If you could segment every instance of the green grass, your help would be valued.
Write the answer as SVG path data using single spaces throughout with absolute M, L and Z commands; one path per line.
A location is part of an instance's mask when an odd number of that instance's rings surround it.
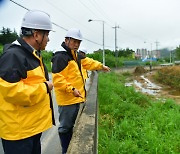
M 3 47 L 0 43 L 0 54 L 1 56 L 3 49 Z
M 126 78 L 122 75 L 118 75 L 112 72 L 107 74 L 103 73 L 99 74 L 98 96 L 99 108 L 99 135 L 98 152 L 101 154 L 121 154 L 125 153 L 129 154 L 133 153 L 144 154 L 150 154 L 154 153 L 161 154 L 171 153 L 173 154 L 180 153 L 180 106 L 176 105 L 172 100 L 168 100 L 164 103 L 156 101 L 157 102 L 153 102 L 150 97 L 144 95 L 138 92 L 135 92 L 134 88 L 130 87 L 125 87 L 124 84 Z

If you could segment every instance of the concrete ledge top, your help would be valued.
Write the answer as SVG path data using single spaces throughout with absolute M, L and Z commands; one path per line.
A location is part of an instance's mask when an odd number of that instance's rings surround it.
M 82 106 L 80 113 L 79 111 L 79 116 L 76 121 L 76 122 L 72 139 L 68 149 L 68 154 L 91 154 L 96 153 L 97 147 L 97 115 L 96 117 L 97 111 L 97 81 L 98 77 L 97 72 L 92 72 L 91 77 L 91 85 L 89 91 L 88 90 L 87 100 L 85 104 L 81 104 Z

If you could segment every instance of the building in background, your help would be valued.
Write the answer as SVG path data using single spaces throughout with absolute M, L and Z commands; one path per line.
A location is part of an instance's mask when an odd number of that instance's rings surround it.
M 149 51 L 148 50 L 143 48 L 144 49 L 137 49 L 136 53 L 135 54 L 136 59 L 143 59 L 141 60 L 145 59 L 156 58 L 154 59 L 160 58 L 160 51 L 155 50 Z

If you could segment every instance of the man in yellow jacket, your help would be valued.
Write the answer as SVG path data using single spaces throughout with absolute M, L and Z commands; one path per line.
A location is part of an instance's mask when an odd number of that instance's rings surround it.
M 67 33 L 65 37 L 65 41 L 62 43 L 63 51 L 59 51 L 54 54 L 52 61 L 52 70 L 53 82 L 55 90 L 56 100 L 58 104 L 59 116 L 60 125 L 58 129 L 59 134 L 62 148 L 62 152 L 63 154 L 67 151 L 72 135 L 72 133 L 74 125 L 79 109 L 80 103 L 82 103 L 86 101 L 86 93 L 84 80 L 82 72 L 82 67 L 86 69 L 87 70 L 99 70 L 110 71 L 109 67 L 105 66 L 101 63 L 90 58 L 84 56 L 80 56 L 77 52 L 78 49 L 82 40 L 82 36 L 80 30 L 73 28 L 67 32 Z
M 41 54 L 41 50 L 44 50 L 49 40 L 49 33 L 52 29 L 52 24 L 49 15 L 45 12 L 36 10 L 32 10 L 27 12 L 24 17 L 22 22 L 21 29 L 21 37 L 14 42 L 4 47 L 4 52 L 0 59 L 0 136 L 2 139 L 2 143 L 5 154 L 41 154 L 41 146 L 40 139 L 42 132 L 52 127 L 53 121 L 54 121 L 52 103 L 50 92 L 52 90 L 53 86 L 48 77 L 48 73 L 46 68 L 42 60 Z
M 86 57 L 87 51 L 84 47 L 82 47 L 80 48 L 78 53 L 80 54 L 80 58 L 82 56 Z M 87 70 L 82 67 L 82 72 L 84 80 L 86 81 L 87 77 L 88 79 L 88 74 Z

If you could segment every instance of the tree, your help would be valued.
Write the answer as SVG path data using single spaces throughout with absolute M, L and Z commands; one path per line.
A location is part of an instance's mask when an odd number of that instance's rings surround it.
M 132 54 L 135 52 L 131 49 L 127 48 L 125 49 L 120 50 L 116 51 L 118 52 L 118 57 L 132 57 Z
M 180 46 L 178 47 L 177 47 L 175 52 L 176 56 L 176 59 L 180 60 Z
M 7 28 L 3 27 L 1 31 L 0 29 L 0 44 L 5 45 L 3 44 L 11 43 L 16 40 L 18 36 L 15 30 L 13 32 L 9 29 L 11 28 Z

